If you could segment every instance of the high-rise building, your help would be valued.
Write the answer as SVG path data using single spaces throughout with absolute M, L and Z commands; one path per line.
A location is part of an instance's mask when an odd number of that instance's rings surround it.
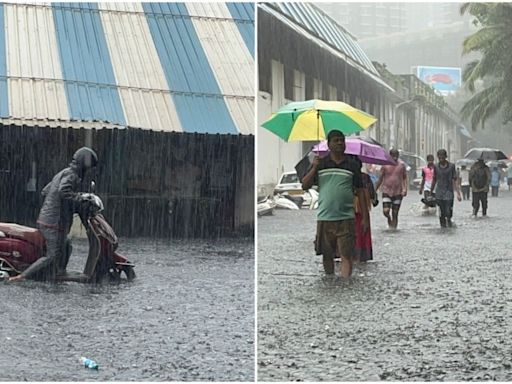
M 331 17 L 359 39 L 375 37 L 396 33 L 417 30 L 450 24 L 461 20 L 460 9 L 461 3 L 441 3 L 437 2 L 427 3 L 404 2 L 398 3 L 360 3 L 353 2 L 349 3 L 315 3 Z
M 460 9 L 461 3 L 445 2 L 432 2 L 430 3 L 407 3 L 406 9 L 407 19 L 407 31 L 413 31 L 445 25 L 461 21 Z
M 405 31 L 407 27 L 406 10 L 407 3 L 316 3 L 316 5 L 326 12 L 326 13 L 358 38 L 370 37 Z

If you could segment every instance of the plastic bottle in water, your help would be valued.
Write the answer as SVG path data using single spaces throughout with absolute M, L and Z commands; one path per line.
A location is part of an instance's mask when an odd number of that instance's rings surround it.
M 90 359 L 83 357 L 81 357 L 80 360 L 84 367 L 91 369 L 95 369 L 98 370 L 99 368 L 98 364 L 94 361 Z

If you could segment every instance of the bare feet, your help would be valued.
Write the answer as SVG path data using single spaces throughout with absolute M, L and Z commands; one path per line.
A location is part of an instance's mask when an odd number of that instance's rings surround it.
M 347 278 L 351 276 L 352 272 L 352 261 L 344 257 L 342 257 L 341 265 L 341 269 L 340 273 L 343 278 Z
M 24 279 L 24 277 L 20 274 L 9 278 L 7 281 L 10 282 L 14 282 L 19 281 Z

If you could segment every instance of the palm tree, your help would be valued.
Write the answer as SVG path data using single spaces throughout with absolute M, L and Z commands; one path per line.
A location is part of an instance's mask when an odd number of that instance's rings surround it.
M 470 118 L 474 130 L 480 123 L 483 127 L 486 120 L 500 111 L 503 112 L 504 123 L 512 120 L 512 3 L 466 3 L 461 6 L 461 14 L 468 13 L 475 17 L 474 24 L 480 27 L 478 31 L 466 38 L 463 44 L 463 54 L 474 52 L 481 53 L 481 58 L 468 63 L 464 69 L 462 77 L 468 88 L 474 94 L 461 109 L 461 113 L 464 118 Z M 483 88 L 479 86 L 477 91 L 475 84 L 478 80 L 482 80 Z

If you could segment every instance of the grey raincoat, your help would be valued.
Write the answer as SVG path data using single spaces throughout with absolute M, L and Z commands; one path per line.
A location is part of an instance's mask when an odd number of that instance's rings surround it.
M 74 213 L 77 213 L 83 200 L 83 194 L 79 192 L 82 180 L 87 170 L 97 165 L 97 156 L 91 149 L 84 147 L 75 152 L 71 165 L 55 175 L 50 183 L 46 185 L 42 191 L 44 202 L 39 214 L 37 222 L 39 228 L 46 240 L 46 255 L 39 259 L 22 273 L 25 278 L 29 278 L 44 268 L 51 267 L 47 277 L 52 278 L 57 272 L 61 273 L 65 271 L 69 256 L 66 249 L 67 237 L 72 225 Z

